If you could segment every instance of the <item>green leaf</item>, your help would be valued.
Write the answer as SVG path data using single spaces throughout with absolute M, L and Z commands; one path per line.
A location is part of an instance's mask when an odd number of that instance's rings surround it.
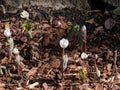
M 29 22 L 25 22 L 23 25 L 27 31 L 33 30 L 32 29 L 32 24 Z
M 32 24 L 29 22 L 24 22 L 23 26 L 25 27 L 27 34 L 28 32 L 29 38 L 32 38 Z
M 120 15 L 120 7 L 117 7 L 117 8 L 113 10 L 113 13 L 116 15 Z
M 13 38 L 8 38 L 6 42 L 7 47 L 9 45 L 13 45 L 14 43 Z
M 28 30 L 29 37 L 32 38 L 32 30 L 30 30 L 29 32 Z
M 80 69 L 79 72 L 80 77 L 82 82 L 84 82 L 86 78 L 86 74 L 84 70 L 82 69 Z
M 77 24 L 75 24 L 75 26 L 74 24 L 68 34 L 67 38 L 70 39 L 71 39 L 79 32 L 80 26 Z

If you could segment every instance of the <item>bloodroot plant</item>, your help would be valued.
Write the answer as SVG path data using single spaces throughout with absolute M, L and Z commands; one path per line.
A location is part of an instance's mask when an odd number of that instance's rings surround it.
M 18 75 L 20 75 L 20 68 L 21 62 L 19 52 L 20 51 L 16 48 L 13 49 L 13 53 L 15 56 L 15 62 L 17 65 L 18 71 Z
M 62 81 L 64 78 L 64 71 L 67 67 L 68 60 L 68 56 L 66 55 L 65 54 L 65 48 L 67 48 L 69 44 L 69 41 L 66 39 L 64 38 L 60 40 L 60 46 L 62 49 L 62 57 L 63 61 L 62 72 Z
M 96 62 L 98 58 L 98 55 L 96 53 L 94 56 L 95 61 L 94 59 L 94 64 L 96 71 L 97 77 L 99 78 L 101 74 L 101 73 L 97 66 Z
M 80 31 L 79 38 L 79 44 L 81 48 L 82 52 L 86 52 L 87 51 L 87 47 L 86 44 L 87 40 L 86 37 L 87 39 L 87 34 L 86 27 L 87 26 L 83 25 Z
M 12 36 L 11 38 L 12 32 L 10 31 L 10 27 L 8 21 L 5 25 L 5 27 L 4 34 L 7 39 L 6 44 L 8 47 L 8 60 L 11 61 L 12 57 L 12 51 L 14 46 L 14 42 Z
M 32 25 L 30 21 L 29 20 L 29 13 L 26 11 L 24 9 L 22 13 L 21 11 L 21 15 L 20 13 L 21 18 L 27 19 L 26 20 L 23 25 L 24 29 L 28 34 L 29 35 L 28 39 L 31 39 L 32 37 Z
M 70 40 L 73 40 L 78 39 L 76 40 L 79 45 L 80 48 L 82 52 L 86 52 L 87 51 L 86 40 L 87 34 L 86 27 L 87 26 L 83 25 L 80 30 L 80 27 L 77 23 L 75 26 L 74 24 L 68 34 L 67 38 Z

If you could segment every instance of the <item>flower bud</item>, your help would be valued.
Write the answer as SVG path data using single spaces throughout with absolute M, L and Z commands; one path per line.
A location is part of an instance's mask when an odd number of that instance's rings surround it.
M 14 48 L 13 51 L 14 54 L 17 55 L 19 54 L 19 50 L 16 48 Z
M 66 39 L 64 38 L 60 40 L 60 47 L 65 49 L 66 48 L 68 47 L 69 43 L 70 42 Z
M 86 26 L 84 24 L 81 29 L 83 32 L 86 31 Z
M 27 11 L 23 10 L 23 12 L 19 15 L 23 18 L 29 19 L 29 13 Z
M 84 51 L 81 55 L 81 59 L 87 59 L 88 57 L 88 53 L 87 55 Z
M 10 37 L 12 33 L 9 29 L 5 29 L 7 30 L 4 30 L 4 34 L 6 37 Z

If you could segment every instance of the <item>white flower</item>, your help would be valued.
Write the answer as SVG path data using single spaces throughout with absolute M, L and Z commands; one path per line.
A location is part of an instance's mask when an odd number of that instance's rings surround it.
M 83 32 L 86 31 L 86 26 L 84 24 L 81 29 Z
M 19 50 L 16 48 L 14 48 L 13 51 L 14 54 L 17 55 L 19 54 Z
M 69 46 L 69 41 L 66 39 L 64 38 L 60 40 L 60 44 L 61 48 L 65 48 L 63 49 L 67 48 L 68 44 Z
M 11 29 L 6 29 L 5 31 L 4 29 L 4 34 L 6 37 L 10 37 L 12 33 L 10 30 Z
M 67 54 L 66 56 L 65 54 L 63 57 L 63 71 L 67 68 L 68 58 Z
M 81 59 L 87 59 L 89 55 L 84 52 L 81 54 Z
M 19 15 L 23 18 L 29 19 L 29 13 L 27 11 L 23 10 L 23 12 Z

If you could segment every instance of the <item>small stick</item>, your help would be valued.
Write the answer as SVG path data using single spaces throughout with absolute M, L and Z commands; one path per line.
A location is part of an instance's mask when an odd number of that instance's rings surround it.
M 76 76 L 80 74 L 77 73 L 72 74 L 74 73 L 68 73 L 70 74 L 64 74 L 64 76 Z

